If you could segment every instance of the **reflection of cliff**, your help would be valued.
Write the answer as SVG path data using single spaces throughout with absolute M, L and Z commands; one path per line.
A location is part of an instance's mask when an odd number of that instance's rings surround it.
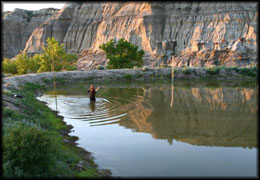
M 132 108 L 132 110 L 127 113 L 128 115 L 128 119 L 133 120 L 131 128 L 133 128 L 137 131 L 142 132 L 153 132 L 153 127 L 151 123 L 147 122 L 147 118 L 150 116 L 151 116 L 153 109 L 145 100 L 146 95 L 145 97 L 146 92 L 144 88 L 144 95 L 142 96 L 138 96 L 138 97 L 135 101 L 134 108 Z M 125 122 L 127 122 L 126 120 Z
M 145 102 L 144 97 L 146 97 L 146 93 L 144 89 L 138 88 L 109 88 L 101 95 L 105 95 L 111 103 L 106 104 L 106 108 L 110 110 L 110 114 L 112 117 L 114 112 L 113 109 L 116 109 L 116 113 L 127 113 L 126 117 L 122 118 L 120 122 L 123 122 L 123 126 L 128 127 L 135 130 L 136 131 L 147 132 L 151 132 L 153 131 L 152 126 L 153 125 L 145 120 L 150 116 L 152 112 L 152 108 Z M 129 121 L 130 119 L 134 119 L 134 121 Z
M 143 96 L 139 96 L 134 103 L 136 108 L 131 108 L 126 119 L 119 122 L 120 125 L 134 129 L 137 131 L 151 133 L 154 138 L 167 139 L 171 143 L 172 139 L 197 145 L 218 146 L 256 147 L 257 127 L 256 129 L 257 122 L 256 111 L 257 113 L 256 93 L 256 89 L 238 88 L 201 88 L 192 88 L 174 87 L 174 92 L 173 105 L 171 108 L 171 88 L 157 89 L 150 88 L 145 90 Z M 133 101 L 128 105 L 133 107 Z M 126 108 L 125 106 L 120 108 Z

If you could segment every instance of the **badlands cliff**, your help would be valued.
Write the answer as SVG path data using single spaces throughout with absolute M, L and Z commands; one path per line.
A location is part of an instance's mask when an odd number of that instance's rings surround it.
M 162 2 L 88 2 L 74 3 L 70 2 L 64 6 L 64 8 L 58 11 L 54 10 L 48 13 L 35 23 L 31 23 L 35 18 L 33 13 L 31 18 L 24 20 L 15 20 L 13 12 L 8 15 L 4 16 L 4 55 L 10 57 L 14 56 L 20 51 L 25 51 L 29 54 L 33 54 L 41 52 L 41 46 L 46 43 L 47 37 L 53 37 L 63 44 L 67 52 L 79 54 L 78 66 L 78 70 L 93 69 L 99 64 L 105 65 L 107 62 L 105 55 L 98 47 L 112 38 L 124 38 L 129 41 L 142 48 L 145 52 L 144 60 L 145 64 L 153 67 L 162 64 L 160 63 L 169 64 L 173 61 L 176 66 L 209 66 L 214 65 L 241 66 L 253 63 L 258 63 L 257 54 L 257 21 L 258 15 L 257 6 L 258 2 Z M 19 15 L 20 19 L 24 15 Z
M 3 35 L 2 33 L 3 46 L 2 53 L 4 57 L 12 58 L 25 48 L 26 43 L 34 30 L 34 29 L 38 27 L 45 21 L 50 17 L 55 14 L 58 13 L 58 9 L 54 9 L 50 8 L 48 9 L 44 9 L 36 11 L 25 10 L 21 9 L 16 9 L 12 12 L 4 12 L 3 17 Z

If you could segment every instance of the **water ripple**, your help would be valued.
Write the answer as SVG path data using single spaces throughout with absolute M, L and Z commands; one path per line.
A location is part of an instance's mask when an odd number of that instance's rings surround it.
M 77 96 L 57 95 L 57 109 L 60 115 L 66 118 L 73 120 L 87 121 L 91 126 L 97 126 L 104 125 L 113 124 L 118 122 L 127 116 L 127 112 L 135 108 L 134 104 L 129 103 L 137 98 L 124 99 L 116 97 L 109 97 L 109 99 L 100 98 L 96 98 L 96 102 L 91 102 L 87 96 Z M 54 111 L 56 107 L 55 96 L 51 95 L 44 95 L 38 98 L 38 100 L 46 102 L 49 107 Z

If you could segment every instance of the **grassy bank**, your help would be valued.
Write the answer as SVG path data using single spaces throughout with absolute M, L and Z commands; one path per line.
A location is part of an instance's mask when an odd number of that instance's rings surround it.
M 67 136 L 71 128 L 65 124 L 61 117 L 57 116 L 57 114 L 49 109 L 45 104 L 36 99 L 36 94 L 47 89 L 45 86 L 28 83 L 18 90 L 14 88 L 9 91 L 4 91 L 2 95 L 3 104 L 2 115 L 3 158 L 2 162 L 4 178 L 38 178 L 63 177 L 67 178 L 76 177 L 97 177 L 109 175 L 109 172 L 105 173 L 100 171 L 94 161 L 90 154 L 82 149 L 75 146 L 76 137 Z M 15 98 L 14 94 L 19 94 L 23 98 Z

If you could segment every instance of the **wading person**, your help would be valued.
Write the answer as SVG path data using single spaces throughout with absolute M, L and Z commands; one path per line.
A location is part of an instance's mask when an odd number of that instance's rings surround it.
M 99 87 L 96 89 L 95 89 L 93 84 L 92 84 L 89 89 L 88 91 L 90 100 L 92 101 L 96 101 L 95 95 L 96 93 L 99 89 Z

